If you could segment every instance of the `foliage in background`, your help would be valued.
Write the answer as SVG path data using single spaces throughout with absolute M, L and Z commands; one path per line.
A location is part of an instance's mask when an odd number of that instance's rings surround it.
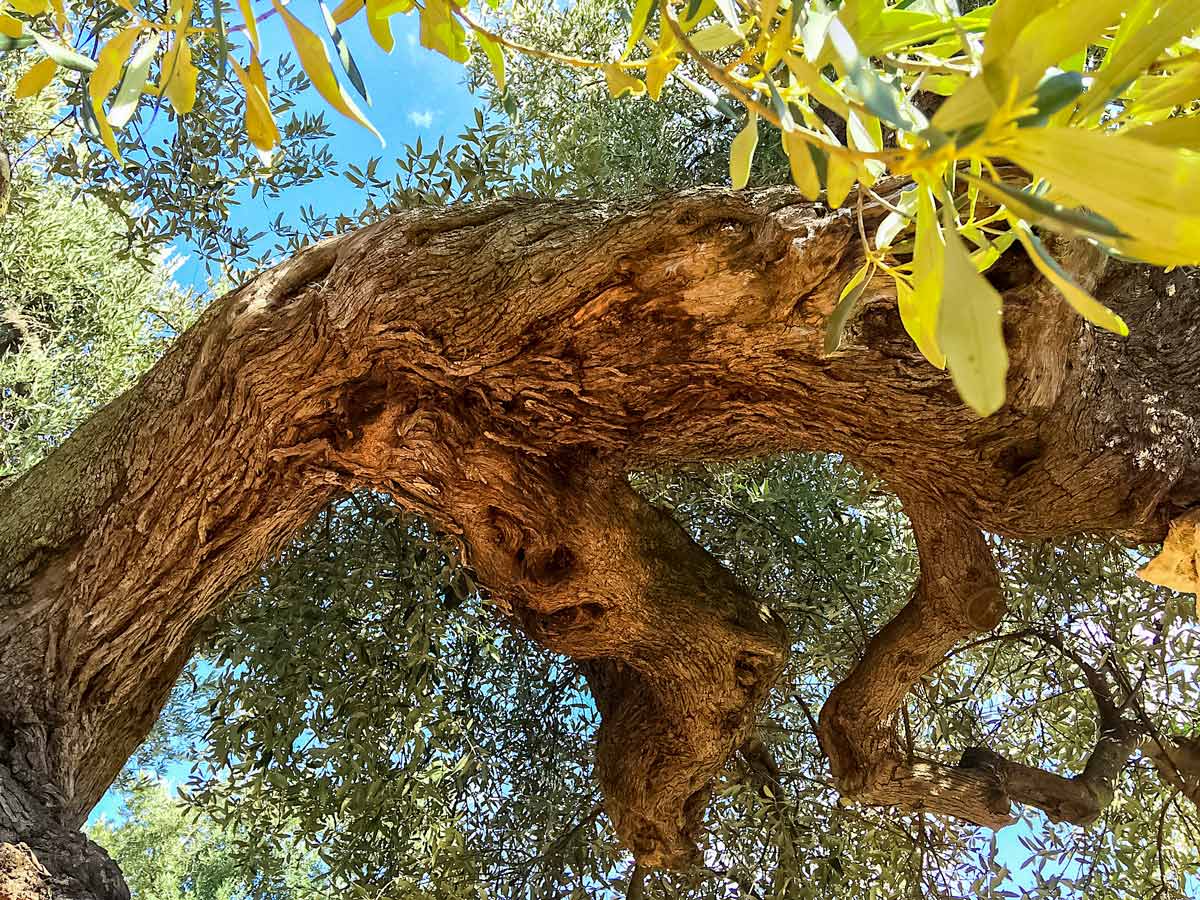
M 118 821 L 102 820 L 89 829 L 90 836 L 104 846 L 119 865 L 136 900 L 247 900 L 252 897 L 267 900 L 289 900 L 310 895 L 307 889 L 313 870 L 313 861 L 298 854 L 275 857 L 249 870 L 235 851 L 237 836 L 219 829 L 184 806 L 161 783 L 148 779 L 133 782 L 125 793 L 122 814 Z

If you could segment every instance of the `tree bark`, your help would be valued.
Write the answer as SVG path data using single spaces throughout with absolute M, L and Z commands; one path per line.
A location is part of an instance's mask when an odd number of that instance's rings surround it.
M 988 273 L 1003 294 L 1011 363 L 1006 407 L 982 421 L 961 405 L 947 377 L 920 358 L 899 321 L 889 282 L 873 281 L 836 354 L 823 353 L 824 323 L 861 258 L 853 217 L 804 202 L 790 189 L 738 192 L 706 189 L 654 200 L 618 203 L 513 201 L 405 214 L 316 246 L 218 300 L 143 379 L 0 495 L 0 845 L 0 861 L 37 858 L 22 897 L 67 891 L 66 879 L 99 898 L 124 896 L 97 853 L 63 850 L 154 720 L 206 617 L 326 501 L 356 487 L 380 488 L 463 540 L 482 583 L 530 636 L 581 661 L 604 719 L 597 766 L 616 831 L 644 865 L 678 865 L 691 858 L 710 779 L 744 741 L 788 650 L 781 625 L 669 519 L 629 491 L 626 470 L 796 450 L 835 451 L 880 476 L 946 533 L 924 542 L 919 598 L 958 625 L 957 634 L 913 643 L 902 622 L 889 627 L 898 643 L 859 664 L 867 710 L 822 715 L 822 741 L 851 794 L 872 782 L 903 690 L 965 630 L 991 626 L 1002 604 L 978 548 L 979 530 L 1033 538 L 1097 531 L 1155 540 L 1200 494 L 1195 448 L 1200 439 L 1200 287 L 1194 275 L 1110 263 L 1085 248 L 1059 247 L 1065 263 L 1132 325 L 1127 340 L 1085 326 L 1015 252 Z M 884 660 L 904 665 L 876 684 Z M 876 222 L 887 210 L 867 203 L 863 215 Z M 916 634 L 930 624 L 915 608 Z

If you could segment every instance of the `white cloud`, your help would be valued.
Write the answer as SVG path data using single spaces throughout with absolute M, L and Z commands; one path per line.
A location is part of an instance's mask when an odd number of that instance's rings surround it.
M 423 111 L 410 111 L 408 114 L 409 121 L 415 126 L 419 128 L 427 128 L 431 127 L 433 119 L 433 113 L 428 109 Z

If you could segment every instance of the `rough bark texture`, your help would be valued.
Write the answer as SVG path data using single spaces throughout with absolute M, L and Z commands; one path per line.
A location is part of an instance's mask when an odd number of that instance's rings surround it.
M 123 897 L 102 858 L 75 832 L 153 721 L 202 624 L 233 589 L 328 499 L 358 486 L 378 487 L 463 539 L 480 579 L 530 636 L 581 661 L 603 717 L 597 766 L 616 831 L 645 865 L 678 865 L 691 857 L 710 778 L 749 734 L 755 712 L 783 664 L 787 642 L 779 623 L 674 524 L 624 485 L 627 469 L 802 449 L 835 451 L 885 478 L 904 498 L 918 532 L 923 570 L 910 607 L 877 638 L 821 716 L 821 736 L 841 788 L 867 802 L 928 807 L 994 825 L 1033 795 L 976 758 L 957 768 L 897 758 L 891 731 L 906 689 L 963 635 L 994 625 L 1004 608 L 979 530 L 1031 537 L 1103 531 L 1152 540 L 1200 495 L 1196 453 L 1200 404 L 1200 319 L 1195 276 L 1121 266 L 1066 246 L 1063 258 L 1132 324 L 1126 341 L 1087 329 L 1014 252 L 989 275 L 1003 292 L 1012 365 L 1007 406 L 984 421 L 961 406 L 947 377 L 921 359 L 904 333 L 885 283 L 871 284 L 837 354 L 822 353 L 824 322 L 861 257 L 852 216 L 803 203 L 790 189 L 735 193 L 713 189 L 632 203 L 502 201 L 472 208 L 409 213 L 315 247 L 219 300 L 138 385 L 88 422 L 58 452 L 0 493 L 0 874 L 17 897 L 72 896 L 67 878 L 92 897 Z

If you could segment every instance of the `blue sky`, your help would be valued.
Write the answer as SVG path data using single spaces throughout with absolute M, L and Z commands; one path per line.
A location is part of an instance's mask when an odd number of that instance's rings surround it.
M 417 15 L 394 16 L 391 21 L 396 47 L 387 55 L 372 41 L 362 13 L 340 27 L 361 72 L 374 104 L 362 110 L 384 137 L 386 148 L 368 130 L 328 107 L 320 96 L 310 90 L 300 97 L 299 110 L 323 111 L 334 135 L 330 148 L 340 167 L 338 175 L 286 193 L 284 197 L 267 201 L 263 196 L 243 202 L 234 212 L 235 223 L 256 231 L 265 229 L 283 211 L 285 221 L 298 221 L 300 206 L 309 206 L 331 214 L 353 212 L 362 202 L 362 195 L 340 172 L 351 163 L 363 168 L 372 157 L 380 157 L 379 177 L 390 177 L 394 172 L 394 160 L 406 144 L 414 143 L 418 137 L 428 146 L 444 135 L 448 142 L 472 119 L 476 100 L 465 88 L 465 67 L 419 45 Z M 271 59 L 290 51 L 291 43 L 278 15 L 259 24 L 262 58 Z M 175 277 L 183 283 L 203 288 L 206 276 L 204 263 L 193 256 L 184 242 L 175 247 L 187 259 Z M 294 0 L 287 8 L 317 34 L 325 36 L 317 0 Z M 237 34 L 230 39 L 237 58 L 245 59 L 246 38 Z M 230 13 L 230 25 L 240 21 L 236 13 Z M 335 57 L 335 71 L 342 76 Z

